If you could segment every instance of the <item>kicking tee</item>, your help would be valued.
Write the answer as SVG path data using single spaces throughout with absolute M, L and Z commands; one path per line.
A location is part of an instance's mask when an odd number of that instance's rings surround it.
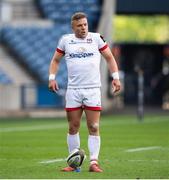
M 101 56 L 100 52 L 107 48 L 107 44 L 99 33 L 93 33 L 89 32 L 86 38 L 82 39 L 75 36 L 75 34 L 69 34 L 63 35 L 59 41 L 58 46 L 56 50 L 57 51 L 64 54 L 65 56 L 66 63 L 68 72 L 68 88 L 88 88 L 99 87 L 101 86 L 100 73 L 100 64 Z

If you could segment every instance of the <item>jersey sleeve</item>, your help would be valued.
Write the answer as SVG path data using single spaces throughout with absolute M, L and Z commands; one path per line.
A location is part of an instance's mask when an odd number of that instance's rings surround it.
M 100 52 L 107 48 L 108 46 L 106 42 L 103 37 L 103 35 L 102 37 L 99 33 L 98 42 L 98 47 Z
M 57 52 L 64 54 L 65 52 L 65 41 L 63 36 L 62 36 L 59 41 L 58 44 L 57 48 L 56 49 Z

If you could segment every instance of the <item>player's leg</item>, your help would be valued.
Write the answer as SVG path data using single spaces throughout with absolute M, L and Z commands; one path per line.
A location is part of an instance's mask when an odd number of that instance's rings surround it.
M 99 127 L 100 115 L 100 111 L 87 110 L 87 108 L 85 111 L 87 123 L 88 130 L 89 132 L 88 143 L 88 147 L 90 155 L 90 166 L 89 171 L 94 172 L 102 172 L 102 170 L 99 166 L 98 164 L 98 160 L 100 149 L 100 144 L 101 144 L 100 140 Z
M 100 143 L 99 124 L 100 119 L 101 103 L 101 95 L 100 88 L 88 88 L 90 89 L 85 89 L 83 94 L 84 94 L 85 99 L 83 100 L 85 111 L 87 123 L 87 125 L 89 133 L 88 141 L 88 145 L 90 156 L 90 168 L 89 170 L 93 172 L 102 172 L 98 165 L 98 160 L 100 148 Z
M 100 140 L 99 127 L 100 111 L 86 110 L 85 111 L 86 117 L 88 130 L 89 132 L 88 142 L 88 146 L 90 154 L 90 161 L 95 161 L 95 160 L 97 161 L 99 156 L 100 146 Z
M 82 109 L 81 107 L 80 109 L 73 111 L 67 111 L 67 115 L 68 123 L 69 127 L 67 137 L 67 142 L 69 153 L 73 151 L 74 149 L 79 148 L 80 148 L 80 139 L 79 134 L 80 122 L 83 110 Z M 62 171 L 67 172 L 74 171 L 75 169 L 71 167 L 68 166 L 68 167 L 63 168 Z
M 85 111 L 87 124 L 88 129 L 89 133 L 89 135 L 94 136 L 99 136 L 99 127 L 100 115 L 100 111 L 96 110 L 92 110 L 86 109 L 83 111 Z
M 69 128 L 68 131 L 67 140 L 69 152 L 70 153 L 73 149 L 81 147 L 80 146 L 80 141 L 79 134 L 80 122 L 82 114 L 82 108 L 81 97 L 78 89 L 67 89 L 66 96 L 66 109 Z
M 80 141 L 79 132 L 81 117 L 83 112 L 80 101 L 78 94 L 80 94 L 73 89 L 68 89 L 66 95 L 66 108 L 65 108 L 67 113 L 68 127 L 67 142 L 69 153 L 73 150 L 77 148 L 80 148 Z M 69 167 L 65 167 L 67 168 L 63 168 L 62 171 L 68 172 L 73 171 L 76 169 Z
M 80 140 L 79 133 L 80 123 L 82 115 L 83 110 L 80 107 L 80 109 L 73 111 L 67 111 L 68 126 L 69 126 L 67 137 L 67 141 L 69 152 L 69 153 L 73 150 L 77 148 L 80 148 Z

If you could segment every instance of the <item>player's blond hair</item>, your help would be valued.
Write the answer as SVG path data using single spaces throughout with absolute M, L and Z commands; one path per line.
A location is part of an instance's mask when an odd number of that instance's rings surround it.
M 73 14 L 71 18 L 71 23 L 72 25 L 73 21 L 76 21 L 83 18 L 87 18 L 87 15 L 85 13 L 81 12 L 77 12 Z

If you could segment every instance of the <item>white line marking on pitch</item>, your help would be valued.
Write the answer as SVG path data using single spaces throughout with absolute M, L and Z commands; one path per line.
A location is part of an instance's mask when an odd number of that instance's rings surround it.
M 0 128 L 0 132 L 15 132 L 30 131 L 35 131 L 49 129 L 55 129 L 62 128 L 66 126 L 66 124 L 59 124 L 61 125 L 57 124 L 59 125 L 44 125 L 38 126 L 40 125 L 36 126 L 38 125 L 34 126 L 26 127 L 18 127 L 4 128 Z
M 152 146 L 150 147 L 144 147 L 131 149 L 125 150 L 127 152 L 133 152 L 144 151 L 157 149 L 161 149 L 163 147 L 157 146 Z
M 130 162 L 157 162 L 155 163 L 163 162 L 164 163 L 169 162 L 168 160 L 159 160 L 153 159 L 155 160 L 127 160 Z
M 38 163 L 47 164 L 52 163 L 65 161 L 67 159 L 65 158 L 60 158 L 60 159 L 46 160 L 40 162 Z

